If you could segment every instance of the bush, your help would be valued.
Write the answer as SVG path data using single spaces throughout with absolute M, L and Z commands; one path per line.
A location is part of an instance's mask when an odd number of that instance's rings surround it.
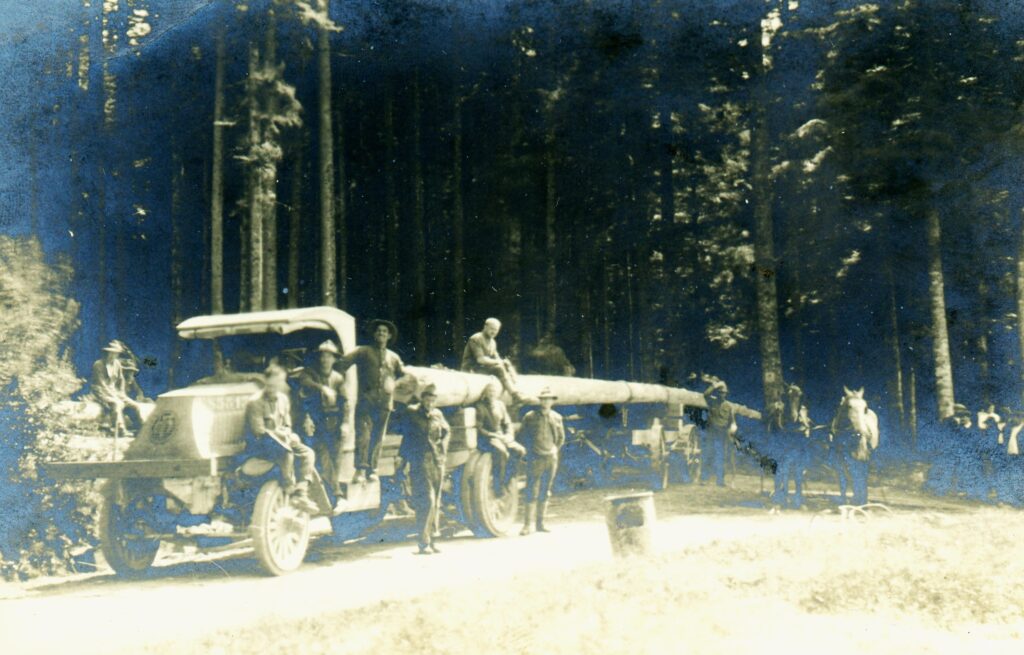
M 87 552 L 96 544 L 95 521 L 99 499 L 91 483 L 57 483 L 38 469 L 42 461 L 68 459 L 73 455 L 68 448 L 69 430 L 55 406 L 83 386 L 69 359 L 65 344 L 78 326 L 79 305 L 65 294 L 73 272 L 66 262 L 47 263 L 37 240 L 0 236 L 0 305 L 5 319 L 0 324 L 0 504 L 5 517 L 0 527 L 0 575 L 8 579 L 64 572 L 72 568 L 76 554 Z

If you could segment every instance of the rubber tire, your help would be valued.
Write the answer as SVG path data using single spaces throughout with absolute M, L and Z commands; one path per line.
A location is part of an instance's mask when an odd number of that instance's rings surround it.
M 256 556 L 260 565 L 268 574 L 278 576 L 292 572 L 301 566 L 309 546 L 310 536 L 310 518 L 308 514 L 291 508 L 279 480 L 273 479 L 263 483 L 257 496 L 250 525 L 250 531 Z M 294 513 L 295 519 L 299 521 L 300 527 L 297 535 L 298 539 L 288 553 L 278 553 L 272 528 L 279 514 L 287 510 Z
M 519 497 L 518 488 L 506 494 L 502 503 L 496 509 L 493 497 L 492 465 L 492 454 L 484 451 L 473 461 L 467 462 L 467 466 L 473 465 L 467 472 L 470 478 L 469 482 L 470 500 L 474 519 L 471 528 L 474 534 L 481 537 L 502 537 L 511 535 L 516 527 L 516 516 L 518 511 Z
M 128 552 L 120 540 L 121 528 L 118 520 L 120 511 L 117 507 L 115 500 L 117 493 L 116 483 L 110 482 L 104 489 L 99 521 L 99 532 L 101 551 L 107 562 L 118 575 L 125 577 L 137 577 L 149 570 L 155 560 L 160 544 L 158 539 L 146 544 L 146 548 L 137 553 Z M 129 505 L 137 499 L 133 498 Z

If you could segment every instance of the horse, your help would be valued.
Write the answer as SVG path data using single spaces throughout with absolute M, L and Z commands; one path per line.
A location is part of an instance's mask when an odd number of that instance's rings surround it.
M 879 438 L 878 418 L 874 411 L 869 408 L 864 398 L 864 388 L 854 391 L 844 386 L 844 395 L 840 402 L 829 429 L 829 440 L 832 444 L 835 465 L 838 473 L 841 499 L 845 502 L 848 483 L 853 486 L 853 503 L 857 505 L 867 504 L 868 466 L 872 452 L 878 448 Z

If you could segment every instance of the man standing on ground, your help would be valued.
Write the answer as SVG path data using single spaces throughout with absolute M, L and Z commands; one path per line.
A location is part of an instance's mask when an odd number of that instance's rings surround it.
M 549 388 L 544 388 L 539 395 L 540 408 L 527 413 L 523 420 L 520 433 L 520 438 L 525 449 L 527 462 L 526 513 L 524 525 L 520 534 L 525 535 L 532 533 L 535 526 L 538 531 L 547 532 L 544 520 L 551 488 L 558 466 L 559 451 L 565 441 L 565 433 L 562 416 L 552 408 L 557 398 Z
M 399 456 L 410 464 L 410 480 L 417 523 L 419 554 L 440 553 L 434 542 L 434 532 L 437 527 L 439 503 L 449 440 L 451 432 L 450 427 L 440 410 L 434 407 L 436 400 L 436 386 L 429 383 L 420 393 L 420 402 L 409 407 L 405 413 L 402 429 L 403 435 Z
M 404 374 L 403 364 L 399 356 L 387 347 L 397 338 L 397 327 L 389 321 L 377 319 L 370 322 L 369 329 L 375 344 L 358 347 L 338 360 L 334 367 L 340 374 L 356 364 L 358 374 L 359 396 L 355 411 L 356 431 L 356 471 L 354 483 L 377 480 L 376 470 L 380 447 L 394 403 L 395 381 Z
M 496 343 L 496 338 L 500 331 L 502 325 L 497 318 L 487 318 L 482 330 L 469 338 L 465 347 L 461 365 L 461 371 L 492 375 L 498 378 L 507 392 L 511 395 L 516 402 L 521 402 L 521 397 L 515 386 L 515 371 L 510 361 L 499 356 Z
M 313 450 L 304 444 L 291 428 L 291 408 L 287 393 L 287 372 L 279 366 L 273 364 L 265 370 L 264 388 L 261 394 L 248 402 L 245 412 L 247 429 L 245 455 L 278 463 L 286 493 L 296 508 L 311 514 L 317 513 L 318 509 L 308 496 L 309 485 L 315 478 L 315 456 Z M 296 481 L 296 463 L 299 470 L 299 481 Z
M 710 478 L 712 471 L 715 473 L 717 487 L 725 487 L 725 453 L 730 442 L 737 429 L 734 407 L 728 401 L 728 387 L 724 381 L 716 381 L 710 385 L 704 394 L 708 410 L 707 426 L 705 444 L 705 465 L 702 470 L 701 477 L 702 482 Z

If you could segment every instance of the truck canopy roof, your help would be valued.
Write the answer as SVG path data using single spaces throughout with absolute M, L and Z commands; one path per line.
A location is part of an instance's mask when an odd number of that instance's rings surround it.
M 315 307 L 244 313 L 200 316 L 190 318 L 177 325 L 179 336 L 184 339 L 212 339 L 225 336 L 268 333 L 287 334 L 306 329 L 316 329 L 334 331 L 341 340 L 343 350 L 347 351 L 355 347 L 355 319 L 345 312 L 333 307 Z

